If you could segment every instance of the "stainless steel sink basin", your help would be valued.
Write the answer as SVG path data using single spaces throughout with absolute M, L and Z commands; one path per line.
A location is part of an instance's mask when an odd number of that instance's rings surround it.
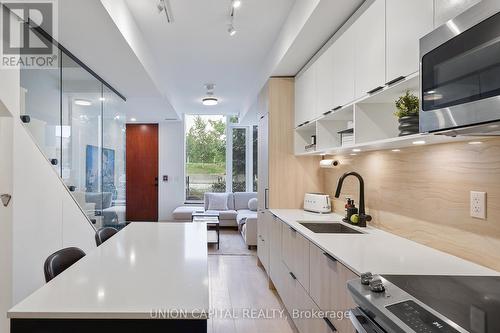
M 340 223 L 322 223 L 306 222 L 302 222 L 301 225 L 307 228 L 315 233 L 321 233 L 344 234 L 364 234 L 359 231 L 344 225 Z

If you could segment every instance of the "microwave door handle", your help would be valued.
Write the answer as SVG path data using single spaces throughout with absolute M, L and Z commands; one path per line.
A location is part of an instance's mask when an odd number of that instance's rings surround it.
M 358 308 L 349 311 L 349 318 L 352 324 L 358 333 L 386 333 L 373 323 L 371 319 L 370 319 Z

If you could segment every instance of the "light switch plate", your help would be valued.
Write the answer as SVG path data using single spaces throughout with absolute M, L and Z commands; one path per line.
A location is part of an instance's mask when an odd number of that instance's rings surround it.
M 470 193 L 470 213 L 471 217 L 481 219 L 486 219 L 486 192 L 482 192 L 472 191 Z

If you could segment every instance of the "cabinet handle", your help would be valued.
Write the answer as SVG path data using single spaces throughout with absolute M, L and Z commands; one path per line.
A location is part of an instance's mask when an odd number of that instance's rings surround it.
M 330 260 L 334 262 L 338 262 L 336 261 L 338 260 L 329 254 L 325 252 L 322 254 Z
M 340 105 L 336 107 L 332 110 L 335 111 L 336 111 L 342 108 L 344 106 Z
M 289 272 L 290 276 L 295 280 L 297 280 L 296 276 L 291 272 Z
M 289 226 L 290 230 L 295 233 L 296 233 L 296 231 L 293 227 Z
M 302 124 L 305 125 L 306 125 L 310 123 L 310 121 L 307 121 Z
M 325 116 L 330 114 L 334 111 L 331 110 L 329 111 L 327 111 L 322 114 Z
M 336 328 L 327 317 L 325 317 L 323 318 L 329 328 L 334 332 L 338 331 L 337 330 Z
M 269 190 L 267 187 L 265 190 L 265 198 L 264 203 L 266 211 L 268 208 L 269 210 L 268 203 L 268 198 Z
M 377 87 L 367 92 L 369 94 L 373 94 L 383 89 L 384 87 L 382 86 L 378 86 L 380 87 Z
M 49 160 L 51 164 L 55 166 L 58 165 L 58 159 L 53 158 Z
M 387 86 L 393 85 L 394 84 L 405 79 L 407 77 L 403 76 L 400 76 L 386 83 Z
M 303 124 L 299 124 L 297 127 L 299 128 L 303 126 L 305 124 L 301 123 Z

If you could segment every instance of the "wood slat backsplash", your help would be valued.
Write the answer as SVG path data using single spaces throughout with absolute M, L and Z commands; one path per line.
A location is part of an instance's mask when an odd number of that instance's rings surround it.
M 465 142 L 406 148 L 400 152 L 384 151 L 361 153 L 357 156 L 336 156 L 342 162 L 338 168 L 324 170 L 325 182 L 325 189 L 333 198 L 338 179 L 344 172 L 357 171 L 364 177 L 367 209 L 374 219 L 373 225 L 398 235 L 500 271 L 500 137 L 483 141 L 481 145 L 470 145 Z M 471 219 L 469 212 L 470 191 L 487 191 L 487 220 Z M 343 214 L 345 197 L 350 196 L 358 203 L 358 186 L 355 177 L 344 182 L 341 200 L 334 200 L 334 211 Z

